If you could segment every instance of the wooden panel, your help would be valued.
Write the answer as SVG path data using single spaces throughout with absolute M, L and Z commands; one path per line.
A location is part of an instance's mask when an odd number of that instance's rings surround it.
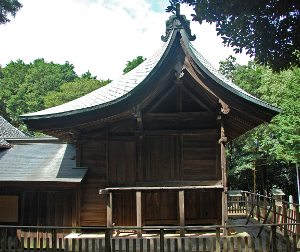
M 14 196 L 0 195 L 0 222 L 18 222 L 18 196 Z
M 136 196 L 135 192 L 133 193 L 122 193 L 124 194 L 114 193 L 113 196 L 113 222 L 114 222 L 116 226 L 135 226 L 137 225 L 136 210 Z
M 144 144 L 144 168 L 146 176 L 146 181 L 155 181 L 174 180 L 178 180 L 178 166 L 176 162 L 175 153 L 176 150 L 175 145 L 175 136 L 161 137 L 154 137 L 146 136 Z
M 217 166 L 218 156 L 218 150 L 217 135 L 202 135 L 200 136 L 183 136 L 183 180 L 187 181 L 196 180 L 215 180 L 220 179 L 218 170 L 221 168 Z
M 202 161 L 195 160 L 191 160 L 189 161 L 185 161 L 183 162 L 184 168 L 183 172 L 184 180 L 188 181 L 191 180 L 215 180 L 216 178 L 216 169 L 215 160 L 200 160 Z
M 106 210 L 107 196 L 99 195 L 99 189 L 104 188 L 108 186 L 107 181 L 106 154 L 106 146 L 105 139 L 100 140 L 97 139 L 93 140 L 89 140 L 82 142 L 81 153 L 81 166 L 87 166 L 88 170 L 81 184 L 81 189 L 82 193 L 81 196 L 80 221 L 79 225 L 84 226 L 106 226 Z
M 136 180 L 135 157 L 136 150 L 134 141 L 113 141 L 109 143 L 109 180 L 110 186 L 131 186 L 135 185 Z
M 222 204 L 221 195 L 221 191 L 209 191 L 205 192 L 185 192 L 185 212 L 186 224 L 220 224 L 222 216 L 221 214 Z
M 156 225 L 165 223 L 166 225 L 169 223 L 176 223 L 177 225 L 178 211 L 178 197 L 177 193 L 145 193 L 145 224 L 148 225 L 157 223 L 156 224 Z M 172 221 L 177 221 L 175 222 Z

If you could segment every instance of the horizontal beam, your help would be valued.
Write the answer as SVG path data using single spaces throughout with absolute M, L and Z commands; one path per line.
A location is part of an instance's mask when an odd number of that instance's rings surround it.
M 102 189 L 99 190 L 99 194 L 107 194 L 111 192 L 121 192 L 140 191 L 169 191 L 188 190 L 196 190 L 215 189 L 224 189 L 223 186 L 219 185 L 215 186 L 176 186 L 172 187 L 168 186 L 164 187 L 114 187 Z
M 176 187 L 183 186 L 221 186 L 222 184 L 222 180 L 202 180 L 198 181 L 162 181 L 144 182 L 136 182 L 136 186 L 145 187 L 153 187 L 174 186 L 178 186 Z
M 220 135 L 220 130 L 218 129 L 206 129 L 204 130 L 167 130 L 149 131 L 134 131 L 135 135 L 139 136 L 140 135 L 154 135 L 152 136 L 158 135 L 162 136 L 171 135 Z

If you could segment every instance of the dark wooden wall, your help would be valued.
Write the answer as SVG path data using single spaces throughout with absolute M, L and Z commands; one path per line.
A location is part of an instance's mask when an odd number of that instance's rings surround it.
M 77 212 L 76 205 L 76 187 L 58 187 L 49 185 L 49 187 L 38 186 L 21 186 L 23 182 L 14 182 L 14 186 L 0 185 L 0 195 L 9 195 L 18 196 L 18 218 L 17 222 L 9 223 L 10 224 L 18 225 L 41 226 L 76 226 L 76 216 Z M 3 222 L 0 224 L 7 224 L 7 222 Z
M 93 137 L 82 142 L 81 149 L 81 166 L 85 166 L 89 168 L 82 182 L 81 191 L 82 189 L 81 196 L 80 217 L 80 222 L 81 226 L 106 226 L 106 205 L 107 199 L 106 195 L 99 195 L 99 189 L 104 188 L 108 186 L 108 182 L 106 156 L 106 143 L 105 138 L 97 138 Z

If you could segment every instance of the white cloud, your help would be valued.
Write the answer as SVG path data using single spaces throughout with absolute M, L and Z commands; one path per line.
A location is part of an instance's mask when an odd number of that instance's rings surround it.
M 74 65 L 76 73 L 80 75 L 88 70 L 99 78 L 106 79 L 114 79 L 121 74 L 127 61 L 135 58 L 140 55 L 149 58 L 162 44 L 160 37 L 165 34 L 165 22 L 171 14 L 155 12 L 151 9 L 151 4 L 143 0 L 129 0 L 125 1 L 117 0 L 88 1 L 80 0 L 22 0 L 23 7 L 9 24 L 0 26 L 1 39 L 0 44 L 1 51 L 0 63 L 3 67 L 12 60 L 22 59 L 26 64 L 38 58 L 45 58 L 45 60 L 63 64 L 66 60 Z M 197 50 L 210 62 L 218 68 L 218 62 L 233 54 L 231 48 L 224 48 L 221 44 L 221 38 L 217 37 L 215 29 L 207 24 L 200 25 L 195 22 L 191 22 L 192 33 L 198 37 L 194 43 Z M 182 6 L 181 13 L 191 19 L 192 8 Z M 238 62 L 245 64 L 250 58 L 240 55 Z M 166 3 L 166 8 L 169 1 L 162 0 Z

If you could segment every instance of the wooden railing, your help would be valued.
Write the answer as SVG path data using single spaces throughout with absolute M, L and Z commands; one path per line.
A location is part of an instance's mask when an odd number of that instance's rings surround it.
M 237 215 L 244 214 L 248 220 L 252 218 L 264 224 L 287 224 L 285 225 L 277 225 L 277 232 L 281 232 L 285 236 L 291 236 L 300 234 L 300 225 L 293 225 L 300 222 L 299 205 L 274 198 L 243 191 L 241 191 L 243 195 L 239 197 L 233 196 L 228 196 L 228 215 Z
M 75 252 L 97 252 L 134 251 L 160 252 L 169 251 L 181 252 L 190 251 L 209 251 L 213 252 L 242 251 L 300 251 L 297 248 L 297 236 L 294 234 L 291 240 L 289 236 L 282 236 L 276 237 L 276 229 L 282 226 L 297 224 L 279 224 L 275 225 L 260 224 L 258 225 L 217 226 L 190 226 L 186 227 L 187 230 L 201 233 L 216 230 L 209 235 L 177 237 L 171 237 L 165 234 L 165 230 L 171 231 L 180 230 L 180 227 L 169 226 L 153 227 L 147 227 L 147 230 L 154 230 L 159 235 L 155 237 L 150 237 L 145 235 L 141 238 L 134 237 L 126 238 L 111 236 L 112 231 L 118 229 L 126 230 L 131 229 L 136 229 L 136 227 L 118 227 L 109 229 L 101 227 L 88 228 L 82 226 L 79 231 L 83 234 L 88 231 L 89 235 L 102 233 L 102 237 L 83 238 L 78 234 L 76 238 L 58 238 L 56 234 L 61 230 L 68 230 L 71 232 L 74 227 L 30 227 L 8 226 L 0 226 L 1 231 L 11 228 L 30 229 L 36 230 L 37 228 L 42 229 L 53 230 L 43 237 L 30 236 L 25 239 L 17 236 L 13 239 L 2 234 L 0 252 L 17 252 L 32 251 L 34 252 L 43 250 L 46 252 L 70 251 Z M 225 236 L 222 235 L 222 229 L 253 227 L 258 227 L 258 226 L 271 228 L 271 235 L 262 237 L 252 237 L 243 235 Z

